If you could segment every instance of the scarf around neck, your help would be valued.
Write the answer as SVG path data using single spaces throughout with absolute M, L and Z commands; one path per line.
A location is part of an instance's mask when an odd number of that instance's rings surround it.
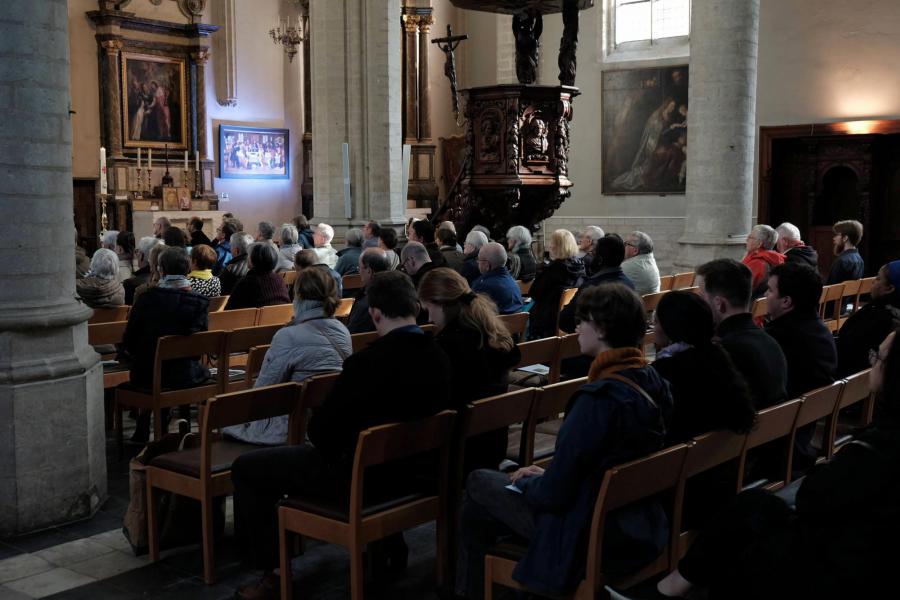
M 649 364 L 644 355 L 641 349 L 630 347 L 616 348 L 598 354 L 592 363 L 590 369 L 588 376 L 588 380 L 592 382 L 615 373 L 626 369 L 641 368 Z
M 184 290 L 191 291 L 191 282 L 183 275 L 167 275 L 161 278 L 158 285 L 162 288 Z

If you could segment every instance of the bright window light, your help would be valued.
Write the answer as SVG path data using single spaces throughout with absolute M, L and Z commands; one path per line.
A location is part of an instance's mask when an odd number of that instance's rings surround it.
M 669 37 L 689 36 L 690 24 L 690 0 L 615 0 L 615 32 L 616 44 L 637 41 L 652 41 Z

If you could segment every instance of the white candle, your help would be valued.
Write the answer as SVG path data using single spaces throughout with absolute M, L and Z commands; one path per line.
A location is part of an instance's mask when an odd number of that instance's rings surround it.
M 137 167 L 140 171 L 141 165 L 141 149 L 142 148 L 138 147 L 137 156 Z
M 200 168 L 199 153 L 199 151 L 195 151 L 195 170 L 199 172 Z
M 188 169 L 188 152 L 186 149 L 184 152 L 184 170 L 187 171 Z
M 148 170 L 152 170 L 152 148 L 148 148 Z
M 106 160 L 106 151 L 104 147 L 100 147 L 100 194 L 106 195 L 108 191 L 107 171 Z

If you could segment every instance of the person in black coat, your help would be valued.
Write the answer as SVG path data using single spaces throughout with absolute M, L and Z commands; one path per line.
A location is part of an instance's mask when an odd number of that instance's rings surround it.
M 364 249 L 359 259 L 359 270 L 362 286 L 356 295 L 347 323 L 347 327 L 351 334 L 375 331 L 375 325 L 369 312 L 369 304 L 366 287 L 376 273 L 390 271 L 390 263 L 385 251 L 374 246 Z
M 535 278 L 537 267 L 536 259 L 531 249 L 532 237 L 530 232 L 525 226 L 514 226 L 509 229 L 506 235 L 507 240 L 508 258 L 507 267 L 514 279 L 527 282 Z
M 560 297 L 564 289 L 574 287 L 585 272 L 583 262 L 576 257 L 577 245 L 571 232 L 561 228 L 551 234 L 548 245 L 551 262 L 535 278 L 528 295 L 535 301 L 529 312 L 529 321 L 530 339 L 538 339 L 557 335 L 556 328 Z
M 407 276 L 400 271 L 377 273 L 368 286 L 370 310 L 380 338 L 371 345 L 347 358 L 330 394 L 321 407 L 315 411 L 309 423 L 308 434 L 311 445 L 277 447 L 243 454 L 232 464 L 236 534 L 251 564 L 266 571 L 261 582 L 238 591 L 239 597 L 269 597 L 262 594 L 278 589 L 278 579 L 273 570 L 278 564 L 277 505 L 284 496 L 297 495 L 331 498 L 345 506 L 349 495 L 349 478 L 359 433 L 367 428 L 386 423 L 412 421 L 430 416 L 450 407 L 451 371 L 450 361 L 431 336 L 415 325 L 418 303 L 415 290 Z M 378 469 L 377 478 L 367 476 L 366 497 L 371 500 L 402 495 L 415 476 L 409 469 L 410 462 Z
M 205 245 L 212 245 L 211 241 L 203 231 L 203 220 L 198 217 L 192 217 L 189 222 L 190 242 L 190 246 Z
M 780 224 L 776 229 L 778 236 L 776 246 L 777 250 L 785 256 L 785 262 L 794 262 L 814 269 L 818 269 L 818 255 L 815 249 L 807 245 L 802 241 L 799 229 L 794 225 L 788 222 Z
M 471 231 L 466 237 L 464 248 L 464 261 L 460 271 L 461 275 L 466 278 L 467 282 L 471 285 L 481 274 L 478 264 L 478 255 L 481 247 L 488 244 L 489 240 L 483 232 L 477 231 Z
M 276 247 L 268 241 L 251 244 L 249 255 L 250 268 L 246 275 L 237 282 L 232 290 L 226 306 L 226 310 L 291 303 L 287 287 L 282 276 L 274 271 L 278 261 L 278 253 Z
M 437 267 L 446 266 L 446 260 L 435 240 L 435 232 L 434 225 L 429 221 L 424 219 L 422 220 L 414 221 L 408 229 L 408 238 L 410 242 L 419 242 L 424 246 L 432 263 Z
M 837 284 L 849 280 L 861 279 L 864 275 L 864 262 L 857 248 L 863 236 L 863 225 L 855 220 L 838 221 L 833 227 L 834 234 L 833 239 L 834 253 L 837 257 L 832 264 L 827 281 L 827 285 Z
M 452 365 L 453 377 L 451 396 L 455 409 L 460 410 L 473 401 L 504 393 L 508 390 L 509 370 L 519 362 L 520 353 L 506 327 L 498 317 L 496 307 L 487 297 L 473 293 L 463 276 L 448 268 L 439 268 L 428 272 L 423 278 L 419 287 L 420 301 L 439 330 L 435 340 L 449 357 Z M 506 456 L 508 430 L 504 428 L 474 437 L 466 442 L 464 474 L 481 467 L 497 469 Z
M 845 377 L 869 368 L 868 353 L 880 344 L 890 332 L 900 327 L 900 261 L 894 261 L 881 267 L 872 288 L 870 302 L 851 315 L 841 327 L 837 341 L 838 362 L 837 377 Z

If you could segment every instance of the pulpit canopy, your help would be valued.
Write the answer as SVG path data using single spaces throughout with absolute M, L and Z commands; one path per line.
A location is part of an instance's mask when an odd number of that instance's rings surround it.
M 459 8 L 487 12 L 507 14 L 538 13 L 544 15 L 562 12 L 563 4 L 568 0 L 451 0 L 452 4 Z M 579 10 L 585 10 L 594 7 L 594 0 L 573 0 Z

